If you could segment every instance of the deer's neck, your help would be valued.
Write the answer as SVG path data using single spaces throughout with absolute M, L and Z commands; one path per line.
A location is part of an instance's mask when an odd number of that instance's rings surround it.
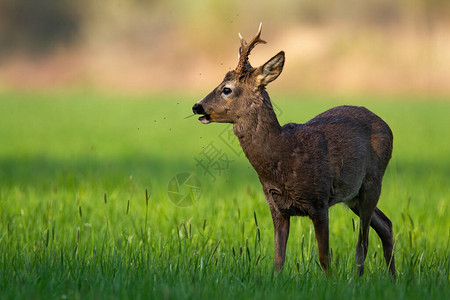
M 279 160 L 278 158 L 282 144 L 282 129 L 274 112 L 268 96 L 263 98 L 261 102 L 249 108 L 248 113 L 239 119 L 233 126 L 234 133 L 238 138 L 242 148 L 246 156 L 260 177 L 271 176 L 266 173 L 276 168 Z

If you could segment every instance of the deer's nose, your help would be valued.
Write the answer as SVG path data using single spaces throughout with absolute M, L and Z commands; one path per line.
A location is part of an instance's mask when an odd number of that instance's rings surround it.
M 206 114 L 206 112 L 204 110 L 203 106 L 200 104 L 196 103 L 192 108 L 194 114 Z

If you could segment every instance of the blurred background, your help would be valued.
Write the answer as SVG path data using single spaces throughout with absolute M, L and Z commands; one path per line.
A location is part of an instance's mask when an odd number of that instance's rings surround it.
M 256 33 L 259 23 L 263 22 L 263 38 L 269 43 L 257 47 L 250 58 L 254 66 L 261 64 L 281 50 L 286 51 L 286 63 L 284 73 L 272 88 L 292 91 L 327 92 L 448 94 L 450 90 L 450 1 L 430 0 L 374 0 L 308 1 L 304 0 L 250 1 L 150 0 L 111 0 L 107 1 L 89 0 L 19 0 L 0 0 L 0 89 L 43 89 L 90 88 L 112 90 L 165 91 L 208 90 L 220 82 L 226 71 L 236 66 L 239 43 L 238 32 L 249 40 Z

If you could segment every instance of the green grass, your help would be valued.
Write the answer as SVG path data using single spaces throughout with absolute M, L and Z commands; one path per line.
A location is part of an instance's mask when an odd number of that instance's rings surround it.
M 231 299 L 259 298 L 378 299 L 449 299 L 450 157 L 450 102 L 436 99 L 357 97 L 337 98 L 278 96 L 273 93 L 273 99 L 280 109 L 280 122 L 304 122 L 326 109 L 339 104 L 363 104 L 388 122 L 394 133 L 394 154 L 386 174 L 379 206 L 392 220 L 396 238 L 397 280 L 390 279 L 383 262 L 381 243 L 372 230 L 364 277 L 355 277 L 355 248 L 357 237 L 357 218 L 341 204 L 330 210 L 330 245 L 332 249 L 331 276 L 326 278 L 318 265 L 317 251 L 310 219 L 297 217 L 292 220 L 286 267 L 278 277 L 273 275 L 273 231 L 271 217 L 256 175 L 236 144 L 236 139 L 227 137 L 229 125 L 221 124 L 201 125 L 195 117 L 186 119 L 195 100 L 171 95 L 126 96 L 95 93 L 22 93 L 2 92 L 0 96 L 0 298 L 69 299 L 109 298 L 192 299 L 226 298 Z M 168 197 L 169 183 L 174 176 L 184 172 L 194 174 L 201 184 L 201 194 L 192 205 L 185 207 L 176 206 Z M 212 177 L 195 161 L 206 159 L 202 152 L 213 147 L 220 150 L 221 171 L 211 166 Z

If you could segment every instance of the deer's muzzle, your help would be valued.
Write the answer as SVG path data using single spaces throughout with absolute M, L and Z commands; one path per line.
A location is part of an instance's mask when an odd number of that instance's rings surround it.
M 197 119 L 204 124 L 207 124 L 211 122 L 211 120 L 210 115 L 206 113 L 202 105 L 197 103 L 195 103 L 192 109 L 194 114 L 201 114 L 204 116 L 201 116 Z

